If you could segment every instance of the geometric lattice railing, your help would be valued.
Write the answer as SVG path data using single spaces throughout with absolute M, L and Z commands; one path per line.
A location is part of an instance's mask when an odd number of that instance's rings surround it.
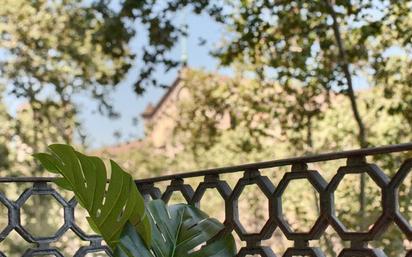
M 346 242 L 336 255 L 350 257 L 373 256 L 379 257 L 387 256 L 383 250 L 373 246 L 373 242 L 381 237 L 393 225 L 397 226 L 401 234 L 408 240 L 412 240 L 412 228 L 406 213 L 400 211 L 399 196 L 399 188 L 405 185 L 405 181 L 410 179 L 409 173 L 412 173 L 412 160 L 405 157 L 412 152 L 412 143 L 405 144 L 308 156 L 229 167 L 177 174 L 140 180 L 136 180 L 136 185 L 146 199 L 162 199 L 167 203 L 178 192 L 186 202 L 201 207 L 201 202 L 208 190 L 215 190 L 224 202 L 224 223 L 227 230 L 235 233 L 240 245 L 238 256 L 276 256 L 273 246 L 265 246 L 265 241 L 270 239 L 276 230 L 283 234 L 292 243 L 281 255 L 286 257 L 299 256 L 325 256 L 324 251 L 312 243 L 319 240 L 328 228 L 334 230 L 339 238 Z M 55 244 L 69 231 L 84 244 L 73 250 L 72 256 L 112 256 L 109 250 L 98 236 L 89 235 L 78 225 L 85 220 L 78 220 L 75 214 L 77 204 L 73 198 L 64 196 L 52 186 L 52 178 L 0 178 L 0 183 L 6 185 L 23 183 L 30 185 L 17 198 L 11 199 L 4 193 L 0 193 L 0 203 L 5 206 L 8 218 L 0 233 L 0 246 L 5 242 L 11 233 L 17 233 L 29 246 L 21 256 L 64 256 L 61 249 Z M 380 192 L 378 203 L 374 208 L 379 209 L 376 219 L 372 220 L 368 226 L 363 228 L 351 229 L 339 217 L 335 201 L 335 194 L 346 178 L 352 175 L 357 175 L 362 179 L 368 177 Z M 291 225 L 282 200 L 285 193 L 298 180 L 306 180 L 317 195 L 318 216 L 307 231 L 300 231 Z M 61 224 L 52 235 L 42 236 L 33 235 L 26 226 L 22 214 L 27 200 L 35 195 L 52 197 L 63 210 L 63 215 Z M 249 231 L 243 223 L 239 205 L 240 200 L 246 189 L 251 187 L 261 191 L 261 199 L 254 199 L 258 202 L 267 202 L 266 220 L 257 231 Z M 335 160 L 343 160 L 344 164 L 328 173 L 328 177 L 319 170 L 312 168 L 313 164 L 329 162 Z M 385 162 L 385 156 L 394 153 L 403 153 L 395 161 L 391 161 L 391 167 L 397 166 L 394 171 L 383 172 L 379 164 Z M 275 180 L 264 173 L 268 170 L 279 167 L 286 170 Z M 0 256 L 12 256 L 7 253 L 0 247 Z M 412 257 L 412 251 L 406 250 L 405 256 Z M 29 208 L 41 209 L 43 207 L 34 205 Z M 195 178 L 199 183 L 188 183 Z M 48 215 L 57 215 L 55 212 Z M 383 161 L 379 161 L 382 156 Z

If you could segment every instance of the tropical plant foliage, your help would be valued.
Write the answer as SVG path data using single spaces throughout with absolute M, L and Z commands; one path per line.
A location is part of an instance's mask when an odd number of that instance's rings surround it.
M 131 223 L 139 232 L 146 244 L 150 244 L 151 236 L 150 231 L 150 224 L 144 208 L 144 201 L 141 195 L 138 191 L 132 178 L 129 174 L 121 169 L 115 162 L 111 161 L 111 175 L 109 178 L 104 162 L 100 159 L 96 157 L 90 157 L 75 151 L 72 147 L 67 145 L 56 144 L 48 146 L 52 154 L 42 153 L 35 154 L 35 156 L 48 171 L 62 175 L 62 178 L 58 178 L 55 182 L 60 187 L 74 192 L 76 198 L 81 206 L 87 210 L 89 215 L 87 219 L 89 223 L 96 233 L 101 235 L 111 248 L 115 248 L 122 230 L 127 222 Z
M 151 201 L 146 208 L 143 198 L 139 192 L 131 176 L 117 165 L 114 161 L 110 161 L 111 173 L 109 178 L 104 162 L 99 158 L 84 155 L 76 151 L 69 145 L 56 144 L 48 146 L 52 154 L 38 153 L 34 155 L 48 171 L 62 175 L 62 177 L 55 180 L 56 185 L 73 192 L 80 205 L 88 211 L 89 215 L 87 219 L 94 231 L 103 237 L 110 247 L 114 250 L 115 256 L 122 257 L 231 257 L 237 253 L 234 239 L 231 234 L 220 233 L 225 230 L 223 224 L 207 215 L 193 206 L 185 204 L 180 204 L 167 207 L 162 200 Z
M 236 255 L 236 246 L 233 238 L 230 234 L 218 235 L 225 227 L 215 219 L 209 218 L 207 214 L 190 205 L 184 204 L 178 204 L 167 207 L 162 200 L 154 200 L 148 203 L 147 208 L 152 226 L 153 230 L 153 236 L 152 247 L 147 248 L 137 232 L 132 226 L 127 225 L 121 236 L 119 246 L 116 250 L 115 255 L 119 257 L 161 257 L 165 256 L 170 257 L 231 257 Z

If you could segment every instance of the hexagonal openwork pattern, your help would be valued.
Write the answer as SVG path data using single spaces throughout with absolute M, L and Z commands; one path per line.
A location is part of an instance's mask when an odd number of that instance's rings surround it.
M 322 257 L 334 255 L 340 257 L 387 257 L 384 249 L 372 248 L 389 230 L 389 225 L 395 225 L 409 241 L 409 245 L 404 245 L 403 252 L 395 257 L 412 257 L 410 246 L 412 239 L 412 196 L 412 159 L 405 159 L 400 167 L 395 166 L 399 164 L 399 154 L 389 166 L 381 160 L 390 160 L 390 154 L 396 152 L 412 152 L 412 143 L 401 145 L 397 145 L 317 155 L 199 171 L 148 179 L 137 180 L 136 185 L 146 200 L 162 199 L 168 203 L 174 193 L 180 193 L 188 204 L 198 205 L 203 201 L 211 202 L 208 192 L 212 191 L 224 202 L 210 209 L 221 212 L 226 231 L 235 233 L 239 247 L 237 257 L 255 256 L 272 257 L 290 257 L 299 256 Z M 30 177 L 32 178 L 0 178 L 0 185 L 3 185 L 0 195 L 0 257 L 29 256 L 65 256 L 64 243 L 71 246 L 70 252 L 75 257 L 95 257 L 112 256 L 111 251 L 100 238 L 87 229 L 87 225 L 75 199 L 63 197 L 49 178 Z M 365 200 L 362 211 L 376 210 L 376 219 L 371 219 L 365 230 L 348 230 L 341 218 L 336 201 L 337 190 L 343 186 L 361 186 L 361 175 L 369 178 L 376 186 L 378 194 L 365 186 L 363 193 L 367 198 L 353 197 L 353 192 L 347 192 L 342 196 L 346 204 L 355 206 Z M 256 211 L 263 212 L 260 230 L 251 232 L 246 229 L 241 218 L 245 215 L 255 215 Z M 310 207 L 316 214 L 312 220 L 292 204 L 300 201 L 305 204 L 310 194 L 315 194 L 316 203 Z M 383 158 L 375 158 L 386 167 L 397 167 L 395 172 L 387 171 L 394 176 L 388 178 L 377 165 L 366 161 L 366 156 L 388 155 Z M 30 222 L 41 228 L 52 224 L 54 229 L 38 236 L 30 227 Z M 242 209 L 239 202 L 249 190 L 256 190 L 250 194 L 252 205 Z M 347 165 L 340 167 L 329 164 L 339 159 L 346 160 Z M 329 238 L 330 248 L 323 244 L 331 230 L 334 234 L 333 239 Z M 361 212 L 354 211 L 353 220 L 355 226 Z M 283 167 L 291 171 L 284 173 L 277 172 L 275 167 Z M 298 192 L 292 202 L 289 198 L 288 192 Z M 368 197 L 371 193 L 380 196 L 374 202 Z M 298 214 L 291 216 L 285 210 L 296 209 Z M 12 183 L 16 185 L 8 193 L 7 186 Z M 288 244 L 281 245 L 280 239 L 289 240 Z M 359 176 L 354 180 L 344 179 L 353 175 Z M 20 196 L 15 197 L 15 188 L 19 188 Z M 75 245 L 70 243 L 74 238 L 81 243 Z M 306 187 L 300 186 L 299 181 L 305 181 Z M 165 181 L 169 185 L 162 190 Z M 308 166 L 317 168 L 309 171 Z M 335 251 L 335 244 L 341 244 Z M 260 198 L 254 198 L 260 192 Z M 353 206 L 346 209 L 353 211 Z M 305 224 L 299 227 L 295 224 Z

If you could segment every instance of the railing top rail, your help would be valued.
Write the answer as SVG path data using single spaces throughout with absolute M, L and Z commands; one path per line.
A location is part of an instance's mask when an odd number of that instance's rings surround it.
M 368 148 L 326 153 L 309 155 L 305 156 L 288 158 L 276 160 L 253 163 L 245 164 L 241 165 L 218 168 L 207 169 L 195 171 L 179 173 L 169 175 L 137 180 L 138 183 L 149 183 L 182 178 L 197 177 L 199 176 L 214 175 L 251 170 L 270 168 L 291 165 L 317 162 L 342 159 L 365 156 L 384 154 L 407 151 L 412 151 L 412 142 L 408 143 Z
M 136 180 L 136 183 L 142 184 L 145 183 L 150 183 L 171 180 L 211 175 L 216 175 L 235 172 L 239 172 L 251 170 L 270 168 L 291 165 L 325 161 L 342 159 L 366 156 L 385 154 L 407 151 L 412 151 L 412 142 L 408 143 L 375 147 L 351 150 L 318 154 L 296 157 L 246 164 L 216 168 L 207 169 L 188 172 L 185 172 L 162 176 L 155 177 Z M 21 183 L 28 182 L 51 182 L 56 178 L 52 177 L 0 177 L 0 183 L 4 183 L 17 182 Z

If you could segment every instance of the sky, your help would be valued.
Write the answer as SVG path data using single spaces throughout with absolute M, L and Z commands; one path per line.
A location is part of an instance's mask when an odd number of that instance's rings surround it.
M 88 141 L 89 147 L 93 149 L 120 143 L 143 137 L 144 135 L 143 122 L 140 116 L 149 102 L 156 104 L 165 92 L 165 89 L 150 87 L 143 96 L 138 96 L 134 93 L 133 88 L 134 81 L 137 76 L 137 71 L 140 66 L 138 57 L 135 66 L 128 74 L 124 80 L 119 84 L 111 96 L 114 108 L 122 115 L 119 119 L 114 120 L 95 113 L 95 104 L 85 101 L 81 102 L 81 112 L 79 117 L 88 136 Z M 200 68 L 211 71 L 218 70 L 218 64 L 217 60 L 210 56 L 209 52 L 214 48 L 219 41 L 224 29 L 221 25 L 213 21 L 208 16 L 182 15 L 181 20 L 187 22 L 189 35 L 186 40 L 186 51 L 188 59 L 188 66 L 194 68 Z M 155 77 L 161 82 L 172 84 L 177 75 L 177 70 L 166 74 L 158 72 Z M 139 55 L 138 49 L 144 42 L 144 34 L 141 38 L 136 37 L 131 44 L 132 49 Z M 172 54 L 175 58 L 181 58 L 184 49 L 182 41 Z M 207 44 L 199 46 L 199 38 L 207 38 Z M 120 131 L 122 136 L 120 140 L 113 135 L 115 131 Z M 140 117 L 136 126 L 133 121 L 134 117 Z M 228 73 L 228 70 L 219 69 L 219 72 Z M 139 27 L 137 27 L 138 32 L 139 34 Z

